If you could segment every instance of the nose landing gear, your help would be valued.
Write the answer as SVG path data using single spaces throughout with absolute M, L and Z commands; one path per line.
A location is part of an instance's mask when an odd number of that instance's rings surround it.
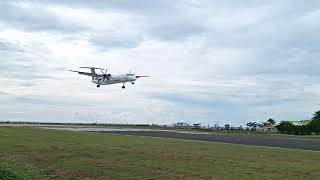
M 125 83 L 123 83 L 122 89 L 125 89 Z

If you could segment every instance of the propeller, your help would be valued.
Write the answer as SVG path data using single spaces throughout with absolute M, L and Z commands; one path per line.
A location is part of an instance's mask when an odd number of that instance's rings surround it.
M 103 81 L 106 79 L 110 80 L 110 74 L 106 74 L 108 69 L 106 68 L 104 73 L 102 68 L 101 71 L 103 75 Z

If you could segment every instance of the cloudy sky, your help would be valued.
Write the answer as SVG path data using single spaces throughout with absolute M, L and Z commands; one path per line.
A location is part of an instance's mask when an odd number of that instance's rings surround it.
M 228 1 L 200 0 L 161 0 L 157 1 L 139 0 L 74 1 L 70 0 L 22 1 L 0 0 L 0 120 L 67 122 L 88 122 L 147 123 L 170 124 L 177 121 L 198 122 L 206 125 L 225 124 L 239 125 L 251 121 L 259 122 L 271 117 L 277 120 L 297 120 L 310 118 L 314 112 L 320 108 L 320 35 L 320 1 L 268 0 Z M 90 82 L 90 78 L 71 73 L 67 69 L 76 69 L 80 66 L 108 67 L 110 73 L 125 73 L 132 69 L 137 75 L 149 75 L 153 77 L 138 80 L 135 85 L 128 84 L 126 89 L 122 90 L 120 85 L 105 86 L 99 89 Z

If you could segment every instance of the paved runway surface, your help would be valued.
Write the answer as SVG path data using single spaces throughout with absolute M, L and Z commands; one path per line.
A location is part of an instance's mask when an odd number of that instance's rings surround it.
M 178 139 L 195 140 L 218 142 L 229 143 L 249 145 L 261 146 L 274 147 L 286 148 L 306 150 L 320 151 L 320 140 L 315 140 L 303 139 L 293 138 L 275 137 L 271 137 L 247 135 L 229 135 L 207 134 L 196 134 L 184 133 L 165 131 L 110 131 L 104 133 L 108 133 L 126 135 L 147 136 Z

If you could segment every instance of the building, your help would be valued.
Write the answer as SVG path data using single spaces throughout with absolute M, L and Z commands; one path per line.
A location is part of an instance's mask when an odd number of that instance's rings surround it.
M 197 123 L 193 124 L 193 127 L 196 129 L 200 129 L 201 128 L 201 124 L 200 123 Z
M 187 123 L 185 122 L 177 122 L 179 123 L 175 123 L 174 126 L 176 128 L 187 128 L 191 126 Z
M 261 128 L 262 131 L 276 132 L 277 130 L 277 129 L 274 125 L 270 124 L 266 124 L 262 127 Z

